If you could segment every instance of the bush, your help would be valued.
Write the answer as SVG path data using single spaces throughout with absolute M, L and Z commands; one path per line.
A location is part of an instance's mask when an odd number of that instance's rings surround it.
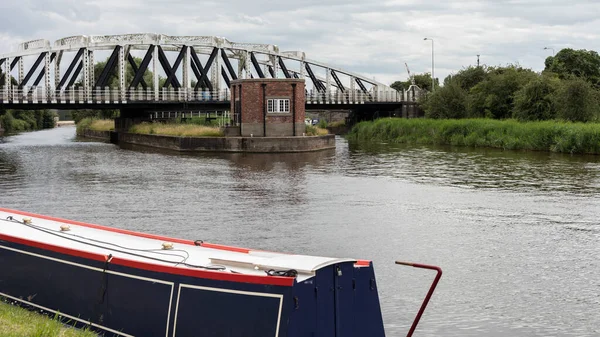
M 526 121 L 547 120 L 554 119 L 556 115 L 556 109 L 555 102 L 553 98 L 560 84 L 558 79 L 552 78 L 548 76 L 543 76 L 525 85 L 522 89 L 515 93 L 514 108 L 513 117 L 521 121 Z
M 462 118 L 466 117 L 466 108 L 465 106 L 467 93 L 456 81 L 451 81 L 444 86 L 439 88 L 434 92 L 429 94 L 422 102 L 423 109 L 427 118 L 447 119 L 448 118 Z
M 6 111 L 4 115 L 0 117 L 2 123 L 1 123 L 6 133 L 10 133 L 15 131 L 13 126 L 14 122 L 15 119 L 10 111 Z
M 555 96 L 555 102 L 557 109 L 557 117 L 566 121 L 585 122 L 592 121 L 597 119 L 598 102 L 596 98 L 596 94 L 590 83 L 589 83 L 582 79 L 573 79 L 571 80 L 563 81 Z

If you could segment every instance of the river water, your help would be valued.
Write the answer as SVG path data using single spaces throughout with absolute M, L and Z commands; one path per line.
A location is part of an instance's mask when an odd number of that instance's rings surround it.
M 0 140 L 0 207 L 15 209 L 146 232 L 237 246 L 304 254 L 369 259 L 374 260 L 387 336 L 405 336 L 435 273 L 393 264 L 396 259 L 442 266 L 445 273 L 414 336 L 600 336 L 600 157 L 591 157 L 478 149 L 403 146 L 356 149 L 338 137 L 336 151 L 303 154 L 271 155 L 248 154 L 224 155 L 183 155 L 136 149 L 122 149 L 110 144 L 76 141 L 73 126 L 9 137 Z

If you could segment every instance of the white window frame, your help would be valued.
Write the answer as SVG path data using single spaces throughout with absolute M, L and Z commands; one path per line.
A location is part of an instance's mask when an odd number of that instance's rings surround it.
M 270 113 L 289 113 L 290 111 L 290 99 L 288 98 L 273 98 L 267 100 L 267 112 Z

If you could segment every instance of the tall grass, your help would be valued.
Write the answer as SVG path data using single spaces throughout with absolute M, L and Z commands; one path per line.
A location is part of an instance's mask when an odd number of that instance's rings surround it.
M 223 131 L 217 127 L 189 124 L 172 124 L 150 123 L 142 123 L 131 127 L 129 131 L 131 133 L 141 134 L 162 135 L 185 137 L 220 137 L 224 136 Z
M 33 312 L 5 303 L 0 300 L 0 337 L 95 337 L 99 336 L 90 331 L 75 329 L 62 324 L 57 318 L 53 319 L 43 315 Z
M 83 130 L 104 131 L 113 131 L 115 126 L 114 120 L 110 119 L 104 119 L 84 118 L 77 123 L 77 131 L 76 129 L 77 134 L 82 134 Z
M 450 145 L 480 147 L 487 147 L 514 150 L 524 150 L 547 151 L 563 153 L 594 154 L 600 154 L 600 123 L 576 123 L 553 121 L 529 122 L 519 122 L 514 120 L 468 119 L 445 120 L 431 119 L 407 119 L 393 118 L 391 119 L 380 119 L 373 122 L 362 122 L 354 126 L 347 136 L 349 141 L 371 143 L 376 142 Z
M 307 136 L 321 136 L 329 134 L 329 132 L 328 130 L 317 126 L 307 125 L 306 126 L 306 131 L 305 131 Z

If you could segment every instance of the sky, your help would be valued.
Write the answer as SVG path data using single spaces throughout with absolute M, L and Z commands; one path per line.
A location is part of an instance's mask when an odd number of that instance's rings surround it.
M 363 0 L 302 0 L 288 1 L 250 0 L 214 1 L 190 0 L 25 0 L 14 1 L 3 0 L 0 4 L 0 53 L 10 52 L 18 43 L 36 39 L 56 40 L 63 37 L 78 35 L 101 35 L 135 33 L 157 33 L 169 35 L 194 35 L 226 37 L 229 41 L 275 44 L 282 50 L 303 50 L 309 58 L 361 74 L 387 84 L 408 78 L 405 62 L 413 73 L 431 72 L 432 62 L 432 42 L 423 38 L 433 39 L 435 67 L 435 74 L 440 80 L 470 65 L 476 65 L 478 53 L 482 64 L 489 66 L 515 64 L 538 71 L 543 70 L 544 59 L 563 48 L 600 50 L 600 2 L 596 0 L 555 1 L 551 0 L 486 0 L 472 1 L 384 0 L 371 2 Z

